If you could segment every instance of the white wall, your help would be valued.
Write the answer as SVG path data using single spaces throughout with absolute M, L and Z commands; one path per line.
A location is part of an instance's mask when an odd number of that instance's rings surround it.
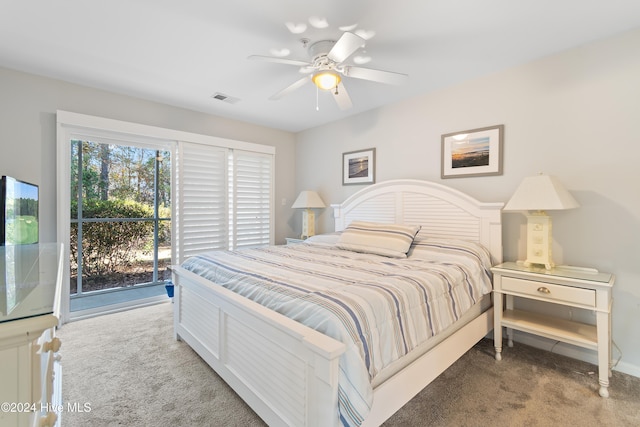
M 541 172 L 558 176 L 582 206 L 578 209 L 551 213 L 554 221 L 554 259 L 558 263 L 588 266 L 616 274 L 617 280 L 614 288 L 613 339 L 623 354 L 617 369 L 640 376 L 640 189 L 640 54 L 640 29 L 611 39 L 601 41 L 433 93 L 300 133 L 297 137 L 296 166 L 297 190 L 317 189 L 327 204 L 340 202 L 362 186 L 341 186 L 342 152 L 375 147 L 377 151 L 377 182 L 401 177 L 441 181 L 484 201 L 507 201 L 523 177 Z M 504 174 L 499 177 L 440 179 L 440 138 L 442 134 L 498 124 L 505 124 Z M 505 213 L 503 239 L 505 260 L 525 259 L 525 219 L 521 214 Z M 333 224 L 330 209 L 325 209 L 318 217 L 319 231 L 332 231 Z M 580 358 L 595 361 L 591 354 L 580 353 Z M 573 349 L 560 346 L 554 350 L 570 353 Z M 614 359 L 620 355 L 614 349 Z
M 288 223 L 291 213 L 289 208 L 295 196 L 294 171 L 292 166 L 295 156 L 295 139 L 292 133 L 281 131 L 151 102 L 6 69 L 0 68 L 0 175 L 7 175 L 40 185 L 41 203 L 40 213 L 41 219 L 40 238 L 41 242 L 54 242 L 56 238 L 56 119 L 55 114 L 58 109 L 85 114 L 219 137 L 276 146 L 275 211 L 276 221 L 275 225 L 276 243 L 284 243 L 285 237 L 296 234 Z M 288 200 L 288 206 L 280 205 L 283 198 Z

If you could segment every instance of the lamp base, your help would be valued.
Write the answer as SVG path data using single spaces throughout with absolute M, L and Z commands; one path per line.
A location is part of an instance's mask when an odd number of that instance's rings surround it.
M 302 213 L 303 214 L 302 223 L 302 232 L 301 236 L 300 236 L 303 240 L 315 235 L 315 214 L 313 210 L 309 209 L 305 209 Z
M 527 216 L 528 221 L 527 226 L 527 257 L 523 264 L 527 267 L 536 264 L 544 265 L 547 270 L 551 270 L 555 265 L 552 260 L 552 223 L 551 218 L 543 211 L 538 211 Z
M 544 264 L 540 263 L 533 262 L 526 260 L 524 261 L 522 261 L 523 266 L 528 267 L 536 266 L 537 265 L 544 266 L 546 270 L 550 270 L 554 268 L 555 268 L 555 264 L 552 261 L 549 263 Z

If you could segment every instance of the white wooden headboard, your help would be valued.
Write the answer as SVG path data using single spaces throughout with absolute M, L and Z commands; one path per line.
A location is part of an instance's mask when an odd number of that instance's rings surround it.
M 455 238 L 479 242 L 489 249 L 495 262 L 502 262 L 502 233 L 501 214 L 502 202 L 491 203 L 481 202 L 455 189 L 433 182 L 403 179 L 386 181 L 369 186 L 352 195 L 341 204 L 333 204 L 336 231 L 342 231 L 353 219 L 373 222 L 421 225 L 429 236 Z

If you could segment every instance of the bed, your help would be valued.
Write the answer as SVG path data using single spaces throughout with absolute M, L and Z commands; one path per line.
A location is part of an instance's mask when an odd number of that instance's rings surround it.
M 174 312 L 175 337 L 189 344 L 236 392 L 270 426 L 334 426 L 360 423 L 362 414 L 364 426 L 380 425 L 482 338 L 492 330 L 493 321 L 490 306 L 490 289 L 471 298 L 469 312 L 455 314 L 454 324 L 443 324 L 441 332 L 402 352 L 400 360 L 381 365 L 370 385 L 371 395 L 365 398 L 370 404 L 365 412 L 354 406 L 355 417 L 350 418 L 352 401 L 345 398 L 345 375 L 347 360 L 352 360 L 353 346 L 338 339 L 330 327 L 314 329 L 262 305 L 204 277 L 195 269 L 184 265 L 173 267 L 175 289 Z M 419 226 L 407 259 L 389 258 L 379 267 L 360 267 L 377 274 L 375 286 L 393 276 L 385 268 L 408 269 L 422 242 L 459 242 L 463 245 L 483 245 L 494 264 L 502 261 L 500 203 L 480 202 L 456 190 L 436 183 L 414 180 L 394 180 L 368 186 L 338 205 L 333 205 L 336 232 L 351 232 L 354 224 L 379 224 Z M 367 262 L 359 251 L 347 251 L 319 238 L 294 248 L 272 247 L 250 255 L 286 258 L 296 256 L 325 260 L 328 264 L 352 263 L 332 258 L 340 251 Z M 279 273 L 279 282 L 296 284 L 295 277 L 305 271 Z M 218 261 L 229 271 L 236 261 L 230 258 Z M 298 270 L 307 261 L 295 260 Z M 372 362 L 364 368 L 370 373 Z M 203 254 L 202 259 L 216 257 Z M 308 277 L 322 276 L 316 272 Z M 361 346 L 355 352 L 364 353 Z M 372 353 L 371 360 L 378 356 Z

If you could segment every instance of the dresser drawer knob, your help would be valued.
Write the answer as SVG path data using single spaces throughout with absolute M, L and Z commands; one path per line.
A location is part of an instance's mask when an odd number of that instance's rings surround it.
M 54 412 L 48 412 L 46 416 L 40 418 L 39 422 L 39 426 L 42 427 L 53 427 L 55 424 L 58 418 L 56 413 Z
M 43 348 L 44 352 L 53 351 L 54 353 L 58 351 L 60 351 L 59 350 L 61 346 L 61 341 L 58 337 L 54 337 L 51 341 L 47 342 L 43 345 Z
M 550 294 L 551 292 L 548 288 L 544 287 L 539 287 L 537 290 L 538 292 L 546 294 Z

